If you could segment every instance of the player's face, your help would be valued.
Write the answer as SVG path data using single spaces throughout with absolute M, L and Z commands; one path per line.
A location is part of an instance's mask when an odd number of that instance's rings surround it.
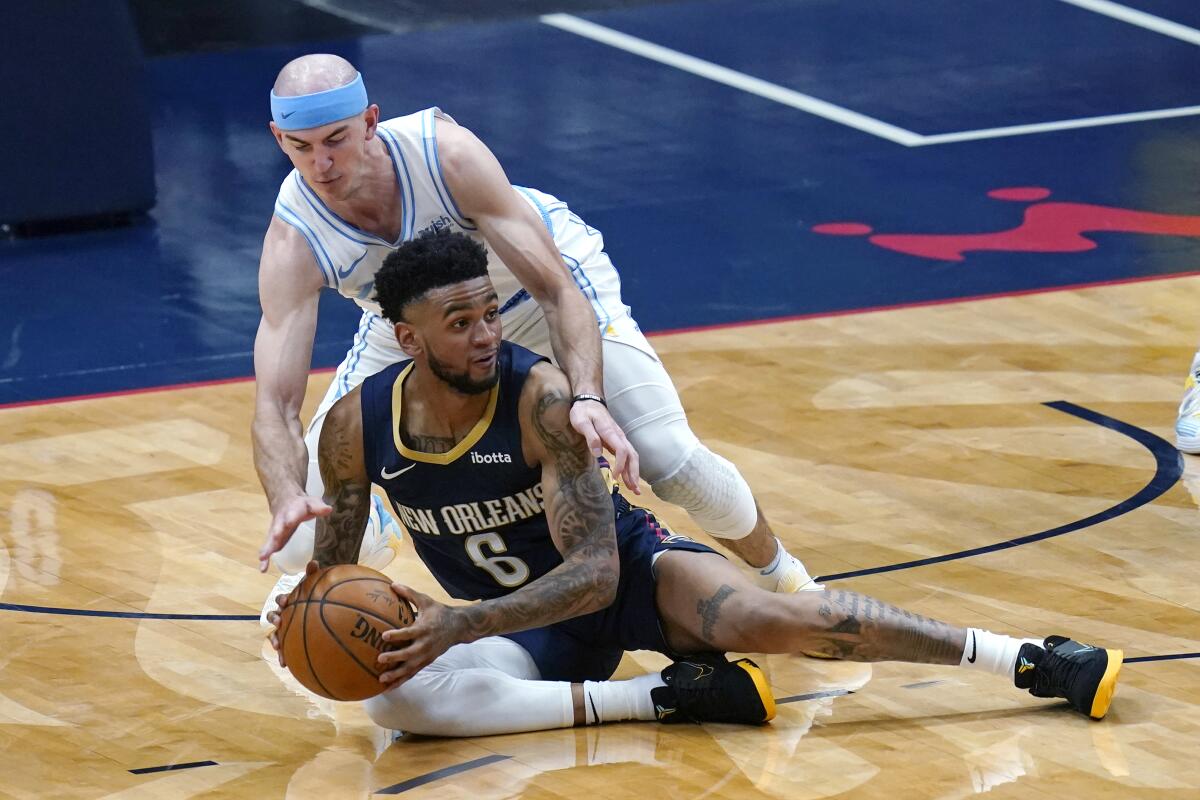
M 341 200 L 350 196 L 361 182 L 360 175 L 366 159 L 368 141 L 373 138 L 379 107 L 372 105 L 362 115 L 334 122 L 320 127 L 294 131 L 282 131 L 272 123 L 271 128 L 281 148 L 309 186 L 324 200 Z
M 482 277 L 431 291 L 421 303 L 413 322 L 420 332 L 427 362 L 434 375 L 458 391 L 467 394 L 476 394 L 489 391 L 498 379 L 497 360 L 502 331 L 497 296 L 489 278 Z

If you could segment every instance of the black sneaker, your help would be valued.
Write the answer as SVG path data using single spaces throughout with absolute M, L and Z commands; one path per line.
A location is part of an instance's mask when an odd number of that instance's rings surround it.
M 731 663 L 718 653 L 690 656 L 665 668 L 661 674 L 666 686 L 653 689 L 651 695 L 659 722 L 668 724 L 688 722 L 719 722 L 749 724 L 762 724 L 774 718 L 776 712 L 775 702 L 767 681 L 760 668 L 752 660 L 744 659 Z
M 1045 639 L 1044 648 L 1029 644 L 1021 645 L 1014 671 L 1014 682 L 1017 688 L 1028 689 L 1032 695 L 1039 697 L 1057 697 L 1066 699 L 1072 708 L 1095 719 L 1103 719 L 1109 708 L 1123 661 L 1123 651 L 1096 647 L 1079 643 L 1062 636 L 1050 636 Z

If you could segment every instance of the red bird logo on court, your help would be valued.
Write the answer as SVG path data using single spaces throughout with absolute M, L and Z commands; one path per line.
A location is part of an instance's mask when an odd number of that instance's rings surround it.
M 1021 226 L 997 232 L 965 234 L 876 234 L 869 225 L 856 222 L 833 222 L 816 225 L 811 229 L 816 233 L 839 236 L 867 236 L 870 243 L 879 247 L 922 258 L 947 261 L 963 261 L 965 253 L 983 251 L 1026 252 L 1079 252 L 1095 249 L 1098 245 L 1084 233 L 1117 232 L 1173 236 L 1200 237 L 1200 216 L 1174 215 L 1074 202 L 1039 202 L 1050 196 L 1050 190 L 1042 187 L 1011 187 L 991 190 L 987 193 L 992 199 L 1033 203 L 1026 209 Z

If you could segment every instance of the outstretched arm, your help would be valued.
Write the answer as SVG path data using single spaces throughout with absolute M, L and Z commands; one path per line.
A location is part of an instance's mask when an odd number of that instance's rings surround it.
M 570 389 L 564 374 L 547 363 L 534 368 L 521 395 L 521 415 L 524 449 L 529 460 L 541 462 L 542 487 L 549 532 L 564 562 L 539 578 L 505 596 L 468 606 L 444 606 L 403 586 L 393 588 L 418 609 L 418 621 L 410 627 L 386 633 L 384 638 L 402 648 L 382 655 L 381 664 L 398 667 L 380 677 L 387 684 L 406 680 L 454 644 L 473 641 L 484 637 L 541 627 L 603 609 L 614 601 L 620 572 L 614 514 L 610 492 L 583 438 L 572 427 L 569 420 Z
M 512 187 L 505 172 L 491 151 L 471 132 L 451 122 L 437 120 L 438 152 L 446 183 L 463 213 L 475 222 L 487 242 L 544 311 L 554 355 L 569 379 L 568 401 L 573 394 L 604 396 L 601 341 L 596 314 L 564 266 L 561 254 L 542 221 Z M 603 404 L 593 401 L 582 401 L 569 408 L 571 423 L 597 456 L 602 444 L 614 453 L 614 469 L 630 489 L 638 493 L 638 456 Z
M 321 276 L 312 255 L 300 234 L 274 216 L 265 237 L 259 273 L 259 291 L 262 314 L 254 346 L 256 394 L 252 431 L 254 463 L 273 518 L 259 555 L 261 571 L 266 569 L 271 555 L 284 546 L 300 522 L 329 512 L 322 500 L 307 495 L 305 487 L 308 467 L 308 455 L 299 416 L 305 393 L 316 325 Z

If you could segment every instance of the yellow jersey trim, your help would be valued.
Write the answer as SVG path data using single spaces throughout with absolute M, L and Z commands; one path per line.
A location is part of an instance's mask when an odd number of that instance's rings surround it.
M 491 425 L 497 404 L 499 392 L 499 383 L 492 387 L 484 413 L 467 435 L 448 452 L 439 454 L 427 453 L 411 449 L 404 444 L 400 435 L 399 421 L 401 417 L 403 384 L 413 369 L 415 363 L 410 363 L 399 375 L 393 385 L 392 398 L 392 431 L 396 449 L 403 456 L 417 462 L 444 465 L 451 463 L 469 451 L 483 436 Z

